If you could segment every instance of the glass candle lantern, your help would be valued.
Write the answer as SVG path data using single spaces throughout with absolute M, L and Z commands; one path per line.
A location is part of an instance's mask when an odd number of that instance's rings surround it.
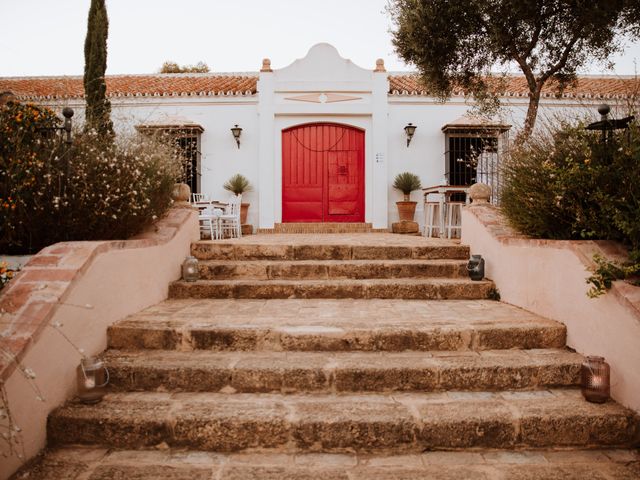
M 587 401 L 597 403 L 605 403 L 610 397 L 610 366 L 606 363 L 604 358 L 599 356 L 588 356 L 583 363 L 581 369 L 581 383 L 582 393 Z
M 469 274 L 471 280 L 478 281 L 483 280 L 485 272 L 485 261 L 481 255 L 472 255 L 467 265 L 467 270 Z
M 109 373 L 103 362 L 99 359 L 92 357 L 82 358 L 77 370 L 77 375 L 78 397 L 82 403 L 92 404 L 100 402 L 107 392 L 106 388 L 109 382 Z
M 188 256 L 183 263 L 182 268 L 182 275 L 184 280 L 188 282 L 193 282 L 198 280 L 199 278 L 198 260 L 192 256 Z

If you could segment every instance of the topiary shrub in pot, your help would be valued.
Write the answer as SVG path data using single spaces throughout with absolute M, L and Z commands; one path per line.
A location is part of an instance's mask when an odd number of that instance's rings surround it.
M 247 192 L 252 191 L 252 187 L 249 181 L 246 177 L 241 174 L 235 174 L 226 181 L 223 186 L 224 189 L 237 195 L 242 195 Z M 248 209 L 251 204 L 243 202 L 241 205 L 241 224 L 246 224 L 247 220 Z
M 417 203 L 414 201 L 410 201 L 410 195 L 412 191 L 421 189 L 421 182 L 418 176 L 409 172 L 404 172 L 399 174 L 395 177 L 393 185 L 394 189 L 401 191 L 404 195 L 404 201 L 400 201 L 396 202 L 400 219 L 400 221 L 406 221 L 413 222 Z

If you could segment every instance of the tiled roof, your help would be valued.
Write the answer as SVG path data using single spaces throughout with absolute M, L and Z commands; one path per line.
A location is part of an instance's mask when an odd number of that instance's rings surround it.
M 143 75 L 119 75 L 106 77 L 108 97 L 151 96 L 201 96 L 254 95 L 257 90 L 257 74 L 165 74 Z M 59 99 L 82 98 L 84 91 L 82 77 L 8 77 L 0 78 L 0 91 L 10 91 L 20 99 Z
M 229 73 L 227 74 L 164 74 L 107 76 L 107 92 L 109 97 L 199 96 L 243 96 L 256 94 L 258 73 Z M 10 91 L 23 100 L 62 99 L 79 98 L 83 97 L 83 88 L 82 77 L 0 77 L 0 91 Z M 640 81 L 634 78 L 600 77 L 580 76 L 577 85 L 568 87 L 561 96 L 565 98 L 624 98 L 635 92 L 640 93 Z M 391 95 L 430 95 L 416 74 L 390 74 L 389 78 Z M 524 77 L 520 76 L 507 77 L 505 96 L 528 97 L 528 90 Z M 550 83 L 543 90 L 543 97 L 552 98 L 556 96 L 556 91 Z M 454 95 L 464 95 L 463 91 L 454 91 Z
M 634 78 L 600 77 L 580 76 L 575 86 L 567 87 L 560 98 L 621 98 L 640 93 L 640 80 Z M 425 95 L 429 94 L 417 75 L 411 74 L 391 75 L 389 77 L 391 95 Z M 506 78 L 505 95 L 512 97 L 527 97 L 529 93 L 525 78 L 521 76 L 511 76 Z M 543 87 L 542 96 L 548 98 L 552 98 L 557 96 L 556 90 L 551 82 Z M 454 90 L 453 94 L 457 96 L 465 95 L 462 90 Z

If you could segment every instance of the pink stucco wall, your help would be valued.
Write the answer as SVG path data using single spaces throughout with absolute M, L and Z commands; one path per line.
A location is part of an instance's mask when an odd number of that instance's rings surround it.
M 472 254 L 482 254 L 486 262 L 486 276 L 495 282 L 503 301 L 566 324 L 568 333 L 567 344 L 582 354 L 604 356 L 612 368 L 612 396 L 621 403 L 640 412 L 640 289 L 623 282 L 615 282 L 611 291 L 595 299 L 588 298 L 586 294 L 589 287 L 586 283 L 593 254 L 599 253 L 609 257 L 620 257 L 623 251 L 615 243 L 598 241 L 559 241 L 531 239 L 516 235 L 506 224 L 498 209 L 489 205 L 474 205 L 464 208 L 462 216 L 462 243 L 470 245 Z
M 80 242 L 59 243 L 46 248 L 32 258 L 22 271 L 0 295 L 1 330 L 0 346 L 20 361 L 22 368 L 30 368 L 37 375 L 33 382 L 46 398 L 44 402 L 38 401 L 36 394 L 15 363 L 4 360 L 0 363 L 0 375 L 4 382 L 12 415 L 20 429 L 23 446 L 22 459 L 15 455 L 0 462 L 0 478 L 7 479 L 26 460 L 35 455 L 46 445 L 46 419 L 50 411 L 75 394 L 75 372 L 81 356 L 51 325 L 59 321 L 65 335 L 88 355 L 96 355 L 106 348 L 106 328 L 114 322 L 166 298 L 169 282 L 180 277 L 180 265 L 189 252 L 191 242 L 199 237 L 197 213 L 192 209 L 174 208 L 148 232 L 128 241 Z

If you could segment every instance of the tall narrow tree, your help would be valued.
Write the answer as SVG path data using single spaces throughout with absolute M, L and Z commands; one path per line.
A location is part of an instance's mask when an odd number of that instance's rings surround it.
M 85 56 L 84 83 L 86 106 L 86 116 L 85 129 L 96 129 L 100 136 L 107 137 L 113 136 L 113 127 L 110 117 L 111 106 L 106 96 L 106 87 L 105 76 L 107 61 L 108 18 L 106 9 L 105 0 L 91 0 L 84 50 Z

